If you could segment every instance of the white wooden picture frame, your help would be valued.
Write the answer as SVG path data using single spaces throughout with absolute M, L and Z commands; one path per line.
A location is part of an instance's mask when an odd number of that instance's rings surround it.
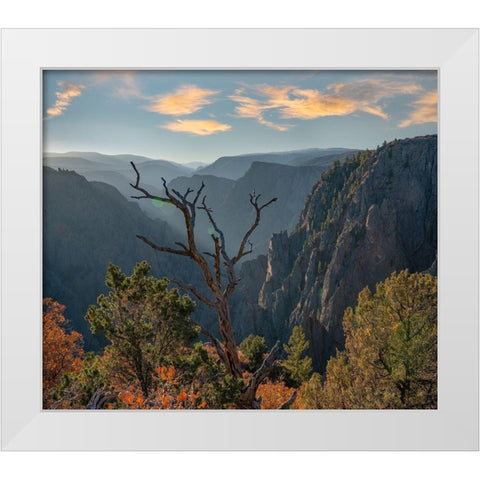
M 2 445 L 7 450 L 478 450 L 478 81 L 478 29 L 429 30 L 360 30 L 166 29 L 162 30 L 12 29 L 2 31 Z M 42 292 L 41 171 L 42 69 L 439 69 L 439 357 L 438 410 L 424 411 L 41 411 L 41 309 Z

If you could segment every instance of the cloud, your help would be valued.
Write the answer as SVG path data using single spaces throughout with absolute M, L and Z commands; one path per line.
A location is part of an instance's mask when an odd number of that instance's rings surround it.
M 86 88 L 86 86 L 81 84 L 76 84 L 64 81 L 60 81 L 56 84 L 60 87 L 56 94 L 57 100 L 53 106 L 47 109 L 47 118 L 51 118 L 53 117 L 62 115 L 71 103 L 73 98 L 82 95 L 82 90 Z
M 161 127 L 174 132 L 184 132 L 202 136 L 230 130 L 231 126 L 227 124 L 223 124 L 213 120 L 192 120 L 190 119 L 184 120 L 179 119 L 177 120 L 161 126 Z
M 291 93 L 291 98 L 280 107 L 280 113 L 282 118 L 297 119 L 301 119 L 305 120 L 318 118 L 328 116 L 340 115 L 341 116 L 350 114 L 354 112 L 358 109 L 357 102 L 351 99 L 334 96 L 323 93 L 317 90 L 307 89 L 302 89 L 294 88 Z
M 418 99 L 410 104 L 414 109 L 407 118 L 400 123 L 397 127 L 404 128 L 413 125 L 433 122 L 437 122 L 437 116 L 438 94 L 436 90 L 428 92 Z
M 388 116 L 380 102 L 397 95 L 414 95 L 422 92 L 422 87 L 412 82 L 399 81 L 386 78 L 367 78 L 348 82 L 341 82 L 328 85 L 325 90 L 311 89 L 304 89 L 294 86 L 251 85 L 238 89 L 228 98 L 237 103 L 235 110 L 236 115 L 243 118 L 254 118 L 261 124 L 283 131 L 290 129 L 293 125 L 282 124 L 277 122 L 267 121 L 265 117 L 266 112 L 275 112 L 280 119 L 293 119 L 308 120 L 331 116 L 343 116 L 352 114 L 356 112 L 364 112 L 387 120 Z
M 262 96 L 268 98 L 265 100 L 260 100 L 244 95 L 245 88 L 236 89 L 233 95 L 229 95 L 229 99 L 237 103 L 235 110 L 237 116 L 243 118 L 254 118 L 261 124 L 280 131 L 286 131 L 293 127 L 293 125 L 283 124 L 276 123 L 265 119 L 265 115 L 266 111 L 277 108 L 286 100 L 285 96 L 288 96 L 288 90 L 293 87 L 275 87 L 265 85 L 252 87 L 254 90 Z
M 114 95 L 121 98 L 125 100 L 132 98 L 145 98 L 142 94 L 140 89 L 137 84 L 133 72 L 121 72 L 114 77 L 119 83 L 114 90 Z
M 275 129 L 279 131 L 287 131 L 294 127 L 294 125 L 288 124 L 280 124 L 269 121 L 263 118 L 258 118 L 259 123 L 268 127 Z
M 341 82 L 328 85 L 327 90 L 331 91 L 338 96 L 352 98 L 362 102 L 376 103 L 386 98 L 390 98 L 399 95 L 414 95 L 419 93 L 423 90 L 421 86 L 415 83 L 395 80 L 391 80 L 387 78 L 368 78 L 360 79 L 347 83 Z
M 91 87 L 102 87 L 107 86 L 112 89 L 111 91 L 112 95 L 127 100 L 134 98 L 147 99 L 149 98 L 143 95 L 137 82 L 136 72 L 129 70 L 106 70 L 104 71 L 94 71 L 88 74 L 90 88 Z
M 194 85 L 184 85 L 172 93 L 157 96 L 152 98 L 152 103 L 144 108 L 149 111 L 161 114 L 177 116 L 185 115 L 189 115 L 199 110 L 212 102 L 211 97 L 221 92 L 217 90 L 202 89 Z

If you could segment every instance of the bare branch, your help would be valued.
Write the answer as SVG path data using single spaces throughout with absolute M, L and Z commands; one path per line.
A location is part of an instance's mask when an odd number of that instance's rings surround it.
M 185 284 L 180 281 L 174 278 L 173 282 L 178 285 L 181 289 L 189 291 L 199 300 L 206 305 L 212 307 L 212 308 L 216 308 L 216 306 L 214 302 L 208 299 L 197 290 L 193 285 Z
M 245 251 L 245 246 L 250 237 L 253 232 L 258 226 L 260 222 L 261 212 L 262 210 L 277 200 L 276 197 L 272 199 L 260 206 L 258 204 L 258 200 L 261 195 L 255 195 L 254 191 L 250 196 L 250 204 L 254 207 L 256 214 L 254 222 L 244 236 L 242 240 L 237 254 L 232 260 L 233 264 L 235 264 L 244 256 L 252 251 Z
M 138 170 L 134 163 L 130 162 L 136 174 L 136 183 L 134 184 L 130 183 L 130 186 L 135 189 L 143 193 L 143 196 L 131 196 L 131 198 L 138 199 L 148 198 L 150 199 L 157 200 L 169 203 L 173 203 L 170 198 L 159 197 L 151 194 L 145 189 L 139 186 L 140 179 L 140 175 Z
M 215 263 L 214 265 L 216 277 L 216 281 L 219 288 L 221 289 L 221 277 L 220 256 L 220 250 L 219 239 L 218 237 L 214 237 L 215 251 L 214 260 L 215 258 Z
M 195 198 L 192 203 L 186 199 L 194 190 L 189 187 L 183 196 L 178 190 L 172 189 L 172 192 L 179 198 L 182 203 L 183 207 L 189 211 L 190 217 L 190 221 L 193 227 L 195 226 L 196 212 L 196 204 L 200 195 L 202 191 L 205 186 L 203 180 L 202 183 L 196 194 Z
M 189 253 L 190 256 L 190 251 L 182 242 L 176 241 L 177 242 L 173 242 L 177 245 L 181 246 L 185 251 Z
M 233 279 L 235 280 L 229 282 L 225 290 L 224 291 L 224 295 L 227 300 L 229 299 L 239 282 L 241 280 L 237 279 Z
M 216 252 L 215 255 L 215 269 L 217 277 L 217 284 L 221 289 L 221 284 L 219 280 L 220 271 L 219 252 L 222 255 L 226 269 L 228 284 L 223 294 L 227 300 L 233 292 L 238 282 L 235 280 L 234 263 L 227 253 L 226 251 L 225 238 L 223 231 L 219 228 L 214 219 L 212 213 L 212 209 L 206 205 L 206 196 L 204 196 L 202 200 L 202 206 L 197 208 L 205 211 L 208 217 L 210 223 L 219 237 L 211 236 L 214 239 Z
M 201 325 L 193 321 L 192 322 L 192 323 L 200 328 L 200 332 L 206 337 L 210 339 L 210 340 L 214 346 L 221 360 L 225 365 L 226 361 L 226 356 L 224 348 L 220 341 L 213 335 Z
M 197 192 L 197 194 L 193 202 L 191 203 L 195 206 L 199 198 L 201 193 L 205 186 L 203 180 L 201 186 Z
M 270 351 L 267 356 L 263 361 L 261 366 L 255 371 L 250 380 L 250 383 L 253 380 L 259 385 L 263 380 L 270 372 L 273 369 L 280 346 L 280 342 L 278 339 L 277 341 Z
M 137 239 L 138 238 L 155 250 L 163 252 L 166 252 L 178 255 L 191 257 L 190 251 L 186 250 L 179 250 L 168 247 L 159 246 L 155 244 L 143 236 L 139 235 L 136 235 Z
M 276 362 L 276 358 L 279 350 L 280 345 L 280 341 L 277 341 L 270 351 L 266 358 L 263 360 L 262 364 L 253 374 L 250 378 L 247 385 L 245 387 L 242 392 L 242 399 L 245 405 L 256 405 L 255 398 L 255 394 L 259 385 L 263 380 L 271 371 L 274 367 Z
M 225 241 L 225 237 L 223 231 L 219 229 L 212 215 L 213 210 L 206 205 L 206 196 L 204 196 L 202 200 L 202 206 L 197 208 L 205 211 L 208 217 L 210 223 L 217 234 L 220 240 L 220 250 L 225 261 L 229 263 L 230 259 L 226 251 Z
M 183 213 L 188 242 L 188 247 L 181 245 L 184 250 L 178 250 L 167 247 L 161 247 L 155 244 L 144 237 L 138 236 L 143 241 L 156 250 L 190 257 L 198 264 L 202 271 L 205 280 L 211 291 L 215 294 L 219 293 L 218 287 L 214 284 L 213 275 L 207 262 L 203 256 L 198 252 L 195 240 L 194 229 L 196 210 L 196 203 L 205 185 L 202 183 L 193 202 L 186 201 L 186 197 L 190 192 L 188 188 L 185 197 L 175 191 L 178 197 L 177 199 L 169 190 L 165 178 L 161 178 L 167 198 L 157 197 L 152 195 L 146 190 L 139 186 L 140 180 L 140 173 L 135 165 L 132 161 L 131 164 L 136 174 L 136 181 L 135 185 L 130 185 L 144 194 L 144 197 L 137 198 L 146 198 L 157 199 L 171 203 Z
M 186 205 L 186 200 L 182 194 L 181 194 L 176 190 L 172 188 L 172 192 L 178 197 L 181 199 L 183 204 Z

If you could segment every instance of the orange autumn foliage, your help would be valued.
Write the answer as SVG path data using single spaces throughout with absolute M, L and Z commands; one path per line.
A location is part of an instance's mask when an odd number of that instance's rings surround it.
M 182 402 L 186 400 L 188 396 L 186 392 L 185 391 L 181 391 L 179 395 L 177 396 L 177 400 L 178 402 Z
M 206 407 L 206 401 L 199 402 L 200 392 L 195 392 L 192 387 L 188 389 L 179 385 L 178 379 L 175 378 L 177 374 L 175 367 L 171 365 L 168 367 L 162 366 L 155 369 L 156 375 L 157 387 L 153 393 L 148 398 L 144 398 L 139 388 L 132 385 L 118 395 L 118 399 L 122 404 L 121 408 L 134 409 L 201 409 Z
M 82 346 L 82 335 L 77 332 L 68 333 L 66 330 L 68 323 L 63 314 L 65 307 L 49 298 L 45 298 L 43 303 L 43 392 L 44 406 L 48 406 L 49 396 L 53 390 L 58 386 L 62 376 L 66 373 L 78 373 L 80 368 L 84 352 Z
M 287 387 L 284 382 L 279 381 L 277 382 L 273 382 L 268 379 L 260 385 L 257 391 L 257 397 L 261 397 L 261 409 L 279 409 L 283 404 L 289 400 L 295 390 L 296 389 Z
M 171 364 L 168 368 L 164 366 L 159 367 L 155 370 L 162 380 L 168 381 L 172 381 L 175 375 L 175 367 Z

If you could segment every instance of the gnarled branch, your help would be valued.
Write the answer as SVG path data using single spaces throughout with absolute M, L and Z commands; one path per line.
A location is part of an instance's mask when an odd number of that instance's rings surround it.
M 206 305 L 212 307 L 212 308 L 216 308 L 216 306 L 214 302 L 208 299 L 197 290 L 193 285 L 185 284 L 180 281 L 174 278 L 173 282 L 178 285 L 181 289 L 189 291 L 199 300 Z
M 226 356 L 224 348 L 220 341 L 212 334 L 202 326 L 196 322 L 192 321 L 192 323 L 200 328 L 200 332 L 206 337 L 209 338 L 216 350 L 221 360 L 225 365 L 226 363 Z
M 244 388 L 241 395 L 242 403 L 245 405 L 255 405 L 260 402 L 255 402 L 255 394 L 260 383 L 264 380 L 274 367 L 280 346 L 280 341 L 277 341 L 270 351 L 266 358 L 263 360 L 262 364 L 253 374 Z
M 182 250 L 175 249 L 168 247 L 160 246 L 155 244 L 143 236 L 141 235 L 136 235 L 137 239 L 138 238 L 155 250 L 163 252 L 166 252 L 178 255 L 186 256 L 190 257 L 191 256 L 190 252 L 186 249 Z
M 268 206 L 273 203 L 277 200 L 277 197 L 273 198 L 260 206 L 258 205 L 258 201 L 261 195 L 260 194 L 256 195 L 254 191 L 250 196 L 250 204 L 254 207 L 256 214 L 255 218 L 253 223 L 242 239 L 239 249 L 236 256 L 232 260 L 235 265 L 243 256 L 251 253 L 252 249 L 245 251 L 245 247 L 251 235 L 258 226 L 260 222 L 261 215 L 261 211 Z
M 206 196 L 204 196 L 201 203 L 201 206 L 198 207 L 199 210 L 204 210 L 208 217 L 210 223 L 217 234 L 219 238 L 220 242 L 219 241 L 220 250 L 224 259 L 227 263 L 231 260 L 226 251 L 225 238 L 223 231 L 218 227 L 212 215 L 213 210 L 206 205 Z
M 140 174 L 137 168 L 133 162 L 130 162 L 136 174 L 136 183 L 134 184 L 130 183 L 130 186 L 136 190 L 141 192 L 144 196 L 131 196 L 131 198 L 138 199 L 149 198 L 147 199 L 157 200 L 169 203 L 173 203 L 172 200 L 173 199 L 161 197 L 150 194 L 147 190 L 139 186 L 140 178 Z

